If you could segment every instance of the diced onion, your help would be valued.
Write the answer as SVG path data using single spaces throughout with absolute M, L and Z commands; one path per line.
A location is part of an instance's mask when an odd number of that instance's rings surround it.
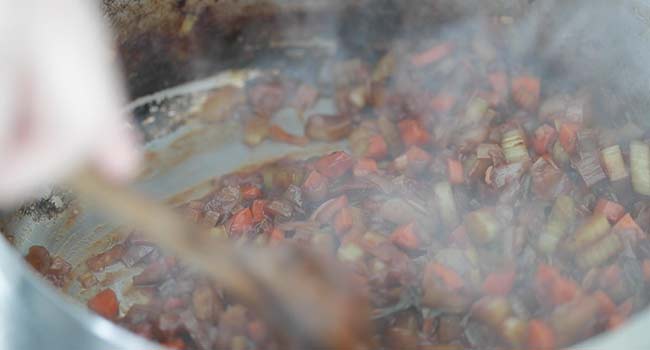
M 517 129 L 513 129 L 505 132 L 502 137 L 501 146 L 507 162 L 512 163 L 521 162 L 530 160 L 527 148 L 524 140 L 522 134 L 521 130 Z
M 470 213 L 465 216 L 465 224 L 469 232 L 470 236 L 476 243 L 481 244 L 489 243 L 496 238 L 501 228 L 500 224 L 493 213 L 487 209 L 480 209 Z
M 571 197 L 564 195 L 560 195 L 556 200 L 553 206 L 547 222 L 546 228 L 543 234 L 539 236 L 538 247 L 544 252 L 548 254 L 553 252 L 556 248 L 559 241 L 566 233 L 569 228 L 574 224 L 575 218 L 575 207 L 573 199 Z
M 443 181 L 445 182 L 439 182 L 434 185 L 434 191 L 440 212 L 440 215 L 444 224 L 449 228 L 457 227 L 459 220 L 456 205 L 451 186 L 449 182 Z
M 637 141 L 632 141 L 630 144 L 630 154 L 631 178 L 633 187 L 636 192 L 643 195 L 650 196 L 650 146 L 643 142 Z
M 601 265 L 614 256 L 622 249 L 622 243 L 618 235 L 614 234 L 609 234 L 599 241 L 580 252 L 576 258 L 576 262 L 581 269 L 588 269 Z
M 626 168 L 619 145 L 615 145 L 608 147 L 601 150 L 601 157 L 607 174 L 609 178 L 612 182 L 620 180 L 628 177 L 628 173 Z

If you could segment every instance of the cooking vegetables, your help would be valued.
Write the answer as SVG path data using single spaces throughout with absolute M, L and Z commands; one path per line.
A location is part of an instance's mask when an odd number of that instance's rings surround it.
M 601 156 L 603 164 L 609 178 L 611 182 L 619 181 L 628 177 L 628 173 L 623 159 L 621 150 L 619 145 L 614 145 L 605 148 L 601 150 Z
M 114 319 L 117 317 L 119 310 L 119 303 L 116 296 L 115 292 L 111 289 L 105 289 L 96 295 L 88 301 L 88 308 L 95 312 L 101 316 L 108 319 Z
M 346 267 L 374 309 L 374 348 L 450 349 L 477 348 L 542 350 L 565 347 L 619 325 L 647 304 L 650 279 L 650 245 L 646 231 L 650 226 L 650 147 L 643 138 L 647 133 L 630 122 L 613 131 L 590 116 L 591 90 L 562 83 L 560 89 L 534 73 L 534 67 L 520 66 L 497 50 L 502 46 L 484 33 L 464 40 L 442 37 L 435 41 L 405 42 L 373 60 L 341 59 L 325 70 L 318 82 L 276 72 L 264 72 L 241 91 L 230 91 L 228 95 L 239 96 L 236 107 L 220 111 L 212 97 L 209 111 L 236 115 L 244 126 L 243 142 L 250 147 L 262 147 L 272 141 L 304 146 L 312 142 L 345 141 L 339 150 L 302 159 L 281 159 L 220 178 L 209 193 L 178 208 L 190 219 L 210 229 L 213 238 L 234 240 L 236 244 L 278 247 L 297 245 L 335 259 Z M 38 245 L 31 248 L 25 259 L 60 288 L 71 283 L 95 296 L 87 302 L 93 311 L 161 344 L 188 350 L 286 348 L 273 327 L 223 289 L 149 243 L 131 235 L 76 267 L 73 280 L 70 266 Z M 120 304 L 105 271 L 126 267 L 132 288 L 148 297 L 139 305 Z M 291 134 L 274 122 L 277 112 L 289 108 L 305 115 L 304 134 Z M 312 109 L 321 102 L 333 102 L 337 110 L 322 114 Z
M 650 195 L 650 146 L 643 142 L 634 140 L 630 144 L 630 169 L 632 183 L 634 190 L 638 193 L 646 196 Z

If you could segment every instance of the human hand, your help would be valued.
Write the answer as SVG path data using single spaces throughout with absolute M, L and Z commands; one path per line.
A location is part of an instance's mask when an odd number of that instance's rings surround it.
M 24 0 L 18 1 L 0 0 L 0 206 L 16 203 L 36 194 L 42 189 L 62 179 L 84 163 L 90 163 L 111 179 L 119 180 L 128 177 L 134 171 L 138 158 L 134 133 L 126 128 L 126 119 L 121 110 L 125 100 L 118 71 L 111 59 L 110 40 L 98 9 L 91 0 Z

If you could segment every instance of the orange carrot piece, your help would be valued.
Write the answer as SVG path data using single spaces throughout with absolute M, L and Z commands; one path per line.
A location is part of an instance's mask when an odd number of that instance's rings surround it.
M 166 347 L 172 349 L 178 350 L 182 350 L 186 349 L 186 345 L 182 338 L 174 338 L 161 343 Z
M 576 150 L 577 133 L 580 128 L 580 125 L 576 123 L 564 123 L 560 126 L 559 133 L 559 141 L 562 146 L 566 152 L 570 154 L 574 154 Z
M 271 125 L 269 129 L 269 134 L 271 139 L 275 141 L 282 142 L 289 144 L 300 146 L 304 146 L 309 143 L 309 139 L 304 136 L 299 136 L 289 133 L 280 127 L 276 125 Z
M 544 124 L 536 129 L 534 135 L 533 142 L 533 147 L 536 153 L 540 155 L 546 154 L 550 151 L 552 146 L 557 138 L 557 131 L 551 125 Z
M 422 67 L 438 61 L 447 56 L 453 51 L 453 45 L 450 43 L 442 43 L 434 46 L 423 52 L 416 54 L 411 57 L 411 62 L 414 66 L 418 67 Z
M 273 228 L 270 233 L 269 242 L 271 244 L 275 244 L 281 242 L 285 239 L 285 235 L 283 231 L 277 228 Z
M 258 223 L 262 221 L 264 219 L 265 215 L 264 209 L 266 205 L 266 201 L 264 200 L 256 200 L 258 199 L 254 200 L 251 206 L 251 212 L 253 220 L 254 223 Z
M 254 199 L 258 198 L 262 196 L 262 192 L 261 191 L 258 187 L 250 184 L 246 184 L 248 185 L 243 185 L 240 190 L 243 199 L 247 200 Z
M 341 151 L 337 151 L 329 154 L 320 158 L 314 165 L 316 169 L 319 173 L 331 178 L 336 178 L 341 176 L 353 167 L 354 162 L 350 155 L 345 152 Z
M 119 302 L 115 293 L 112 289 L 105 289 L 97 294 L 87 302 L 88 308 L 103 317 L 111 320 L 115 319 L 118 315 L 119 311 Z
M 579 292 L 578 286 L 572 279 L 562 277 L 555 280 L 551 292 L 552 297 L 554 305 L 559 305 L 564 304 L 573 300 L 577 296 Z
M 344 207 L 335 215 L 334 222 L 334 226 L 333 224 L 335 230 L 338 235 L 343 235 L 352 228 L 353 222 L 353 218 L 349 207 Z
M 600 213 L 606 216 L 608 220 L 612 223 L 619 221 L 625 214 L 625 208 L 621 205 L 615 202 L 611 201 L 602 198 L 598 200 L 596 205 L 594 209 L 594 213 Z
M 599 290 L 594 293 L 594 296 L 598 301 L 600 305 L 601 309 L 604 315 L 611 316 L 616 312 L 616 306 L 615 304 L 609 296 L 604 292 L 600 290 Z
M 483 284 L 482 289 L 485 294 L 495 296 L 505 296 L 509 294 L 513 287 L 516 273 L 517 272 L 513 269 L 507 271 L 497 272 L 490 273 L 486 278 Z
M 353 174 L 356 176 L 361 177 L 369 175 L 369 174 L 378 172 L 378 167 L 376 161 L 372 159 L 368 158 L 363 158 L 358 160 L 353 169 Z
M 541 263 L 538 268 L 535 279 L 536 279 L 536 283 L 544 287 L 548 286 L 551 284 L 557 279 L 561 277 L 556 269 L 548 265 Z
M 459 160 L 451 158 L 447 158 L 448 175 L 448 179 L 450 184 L 459 185 L 464 183 L 464 176 L 463 165 Z
M 436 113 L 442 114 L 447 113 L 452 110 L 456 103 L 456 97 L 453 95 L 445 93 L 438 93 L 431 101 L 431 106 Z
M 628 212 L 620 218 L 613 228 L 613 232 L 615 232 L 621 235 L 638 240 L 645 239 L 646 235 L 642 229 L 638 225 Z
M 231 234 L 241 234 L 247 231 L 252 228 L 253 224 L 253 216 L 251 210 L 248 208 L 243 208 L 234 214 L 231 220 L 229 230 Z
M 521 107 L 529 111 L 533 111 L 537 108 L 539 104 L 541 84 L 539 78 L 528 75 L 521 75 L 513 78 L 511 82 L 513 100 Z
M 368 141 L 368 146 L 365 153 L 365 157 L 376 159 L 381 159 L 385 157 L 388 153 L 388 148 L 386 143 L 384 139 L 381 135 L 371 135 Z
M 411 119 L 406 119 L 399 122 L 398 125 L 400 132 L 402 140 L 406 146 L 418 145 L 422 146 L 427 144 L 430 142 L 431 138 L 430 134 L 415 120 Z
M 420 246 L 420 241 L 417 235 L 415 234 L 414 229 L 415 226 L 414 223 L 410 223 L 399 227 L 394 230 L 390 236 L 390 240 L 396 245 L 402 248 L 407 249 L 416 249 Z
M 450 290 L 453 291 L 459 290 L 463 288 L 465 283 L 458 273 L 452 269 L 445 266 L 441 264 L 434 262 L 430 262 L 427 266 L 426 270 L 442 281 L 445 287 Z
M 527 348 L 531 350 L 546 350 L 555 349 L 555 336 L 553 330 L 547 325 L 543 321 L 534 319 L 528 322 L 527 343 Z

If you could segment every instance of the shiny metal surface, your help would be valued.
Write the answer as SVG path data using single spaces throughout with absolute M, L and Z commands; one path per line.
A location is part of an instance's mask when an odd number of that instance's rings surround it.
M 58 350 L 71 349 L 112 350 L 119 349 L 130 350 L 155 349 L 160 347 L 121 328 L 100 317 L 92 315 L 84 306 L 65 300 L 25 265 L 17 252 L 4 240 L 0 240 L 0 349 L 26 349 L 47 349 Z

